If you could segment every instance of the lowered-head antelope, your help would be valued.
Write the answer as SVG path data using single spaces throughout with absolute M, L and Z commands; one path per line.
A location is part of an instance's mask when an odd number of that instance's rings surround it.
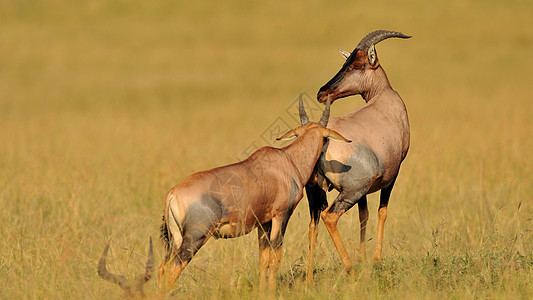
M 268 284 L 272 290 L 275 286 L 275 275 L 279 265 L 283 238 L 289 218 L 303 195 L 303 188 L 310 178 L 325 142 L 329 139 L 345 142 L 350 142 L 333 130 L 326 128 L 329 117 L 329 99 L 319 123 L 310 122 L 303 107 L 300 94 L 300 117 L 302 125 L 281 136 L 278 140 L 296 139 L 289 145 L 282 148 L 264 147 L 259 149 L 244 161 L 193 174 L 184 179 L 170 190 L 166 196 L 161 235 L 166 247 L 166 254 L 160 266 L 158 283 L 159 291 L 171 289 L 181 273 L 197 252 L 211 236 L 218 238 L 231 238 L 246 234 L 258 227 L 260 274 L 259 286 L 264 287 L 269 272 Z
M 107 270 L 106 263 L 107 254 L 110 246 L 108 242 L 103 252 L 99 261 L 98 268 L 98 275 L 102 278 L 106 280 L 119 285 L 124 291 L 126 299 L 137 299 L 144 298 L 143 286 L 146 282 L 150 280 L 154 269 L 153 258 L 152 239 L 150 238 L 148 259 L 145 268 L 145 272 L 136 276 L 131 282 L 127 280 L 124 276 L 111 273 Z
M 346 60 L 339 72 L 318 91 L 317 98 L 322 104 L 330 97 L 332 102 L 340 98 L 360 94 L 366 103 L 361 108 L 329 121 L 328 128 L 337 131 L 353 143 L 326 143 L 316 166 L 316 174 L 306 187 L 309 202 L 311 218 L 309 230 L 309 239 L 310 245 L 307 280 L 312 282 L 312 258 L 317 236 L 317 227 L 320 215 L 323 220 L 345 267 L 349 272 L 353 271 L 352 262 L 342 242 L 337 225 L 339 218 L 354 205 L 358 203 L 360 223 L 360 254 L 362 258 L 366 256 L 365 243 L 365 233 L 368 216 L 367 203 L 367 194 L 381 190 L 378 214 L 378 228 L 374 260 L 381 260 L 383 232 L 389 198 L 402 162 L 406 156 L 409 147 L 410 133 L 407 112 L 403 101 L 397 92 L 393 90 L 376 54 L 375 45 L 386 38 L 407 38 L 411 37 L 398 32 L 380 30 L 372 32 L 363 38 L 352 53 L 340 50 Z M 338 197 L 328 206 L 326 191 L 333 189 L 340 191 Z

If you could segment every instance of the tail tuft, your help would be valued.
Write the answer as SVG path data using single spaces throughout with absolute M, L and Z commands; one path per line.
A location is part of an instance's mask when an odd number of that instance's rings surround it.
M 167 251 L 170 250 L 170 236 L 166 220 L 165 221 L 165 217 L 163 214 L 162 220 L 163 222 L 161 226 L 160 227 L 160 238 L 164 244 Z

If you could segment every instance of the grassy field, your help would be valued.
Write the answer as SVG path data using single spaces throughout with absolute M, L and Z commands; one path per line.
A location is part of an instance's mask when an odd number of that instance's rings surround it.
M 280 299 L 407 298 L 475 298 L 532 299 L 533 293 L 533 92 L 531 82 L 533 75 L 533 3 L 529 1 L 404 1 L 391 4 L 386 1 L 329 3 L 318 1 L 265 2 L 251 1 L 228 1 L 206 4 L 200 1 L 0 1 L 0 283 L 1 299 L 121 299 L 122 290 L 96 276 L 96 263 L 108 239 L 112 241 L 109 269 L 130 277 L 143 269 L 149 236 L 155 238 L 156 265 L 161 261 L 163 248 L 157 240 L 165 193 L 178 181 L 193 172 L 235 162 L 250 145 L 276 144 L 261 137 L 279 116 L 296 127 L 296 122 L 285 117 L 285 110 L 301 91 L 312 95 L 341 68 L 342 60 L 336 48 L 352 50 L 363 36 L 375 29 L 397 30 L 415 36 L 409 40 L 388 40 L 375 47 L 394 87 L 407 103 L 412 131 L 411 148 L 391 198 L 385 231 L 384 260 L 374 265 L 370 258 L 358 265 L 355 278 L 344 275 L 338 255 L 324 227 L 320 226 L 316 263 L 316 285 L 307 290 L 303 281 L 307 249 L 308 207 L 304 198 L 288 225 L 276 294 Z M 183 288 L 178 298 L 227 299 L 257 297 L 258 263 L 256 233 L 233 240 L 211 240 L 200 251 L 178 281 Z M 359 225 L 356 208 L 340 219 L 340 231 L 353 258 L 357 252 Z M 369 197 L 370 212 L 367 251 L 372 254 L 376 229 L 377 193 Z M 336 102 L 331 115 L 338 116 L 359 107 L 363 102 L 359 96 Z M 146 294 L 156 293 L 156 279 L 145 285 Z

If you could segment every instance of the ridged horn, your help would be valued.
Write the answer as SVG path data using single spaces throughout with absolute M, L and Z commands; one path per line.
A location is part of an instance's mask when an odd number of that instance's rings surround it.
M 303 125 L 307 123 L 309 123 L 309 119 L 307 115 L 303 104 L 302 93 L 300 93 L 299 98 L 299 118 L 300 116 L 301 125 Z
M 153 255 L 152 240 L 150 236 L 150 244 L 148 258 L 147 263 L 145 269 L 145 273 L 138 275 L 134 278 L 132 286 L 124 276 L 111 273 L 107 270 L 106 264 L 106 260 L 110 244 L 108 241 L 99 261 L 98 268 L 98 273 L 100 277 L 106 280 L 119 285 L 124 291 L 127 298 L 134 298 L 143 297 L 143 286 L 152 276 L 154 270 Z
M 386 39 L 395 37 L 396 38 L 401 38 L 405 39 L 410 38 L 413 36 L 408 36 L 400 32 L 391 31 L 383 30 L 377 30 L 370 33 L 363 38 L 359 43 L 356 48 L 366 51 L 367 51 L 370 46 L 378 43 Z
M 330 114 L 330 94 L 328 94 L 328 97 L 326 102 L 326 106 L 321 117 L 321 118 L 318 123 L 324 127 L 326 127 L 327 126 Z
M 107 254 L 110 246 L 109 242 L 108 242 L 103 252 L 99 261 L 98 268 L 98 275 L 103 279 L 119 285 L 121 288 L 125 290 L 129 289 L 129 285 L 128 282 L 124 276 L 111 273 L 107 270 L 106 263 Z
M 152 239 L 150 236 L 149 245 L 149 249 L 148 258 L 145 269 L 145 273 L 136 276 L 134 280 L 134 287 L 137 289 L 142 291 L 142 288 L 143 284 L 150 280 L 151 277 L 154 270 L 153 253 L 152 243 Z

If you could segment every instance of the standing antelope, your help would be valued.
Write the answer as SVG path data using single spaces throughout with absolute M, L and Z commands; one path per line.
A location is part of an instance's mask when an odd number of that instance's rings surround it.
M 153 261 L 153 257 L 152 240 L 150 236 L 148 260 L 145 269 L 145 273 L 138 275 L 134 278 L 132 282 L 128 281 L 124 276 L 120 275 L 113 274 L 108 271 L 106 267 L 106 260 L 109 247 L 109 241 L 105 248 L 99 261 L 98 268 L 98 273 L 100 277 L 113 283 L 117 284 L 124 290 L 126 299 L 135 299 L 144 298 L 143 286 L 146 282 L 150 280 L 152 273 L 154 269 Z
M 387 38 L 411 38 L 398 32 L 380 30 L 372 32 L 363 38 L 352 53 L 340 50 L 346 61 L 338 73 L 320 89 L 317 95 L 318 101 L 322 103 L 331 97 L 331 101 L 359 93 L 366 103 L 363 107 L 337 118 L 330 120 L 328 128 L 336 131 L 354 142 L 349 144 L 341 143 L 326 143 L 322 154 L 317 163 L 316 174 L 305 188 L 309 201 L 311 220 L 309 227 L 309 251 L 307 281 L 313 282 L 313 268 L 312 259 L 318 232 L 317 225 L 321 216 L 347 271 L 353 272 L 352 262 L 343 244 L 338 230 L 337 223 L 341 215 L 357 203 L 359 208 L 360 228 L 360 257 L 366 257 L 365 243 L 366 224 L 368 219 L 367 194 L 381 190 L 378 214 L 378 229 L 374 259 L 380 261 L 382 254 L 382 244 L 383 232 L 389 198 L 402 162 L 406 156 L 409 147 L 410 133 L 406 108 L 399 94 L 393 90 L 385 73 L 378 60 L 374 45 Z M 334 188 L 341 193 L 328 208 L 326 191 Z
M 170 289 L 195 254 L 211 236 L 218 238 L 229 238 L 243 235 L 258 227 L 260 274 L 259 287 L 264 287 L 269 268 L 269 285 L 272 290 L 275 286 L 275 276 L 281 256 L 281 248 L 284 234 L 290 216 L 303 195 L 303 188 L 310 178 L 327 138 L 345 142 L 350 142 L 333 130 L 325 128 L 329 118 L 329 99 L 319 123 L 310 122 L 303 107 L 300 94 L 300 117 L 302 125 L 288 132 L 278 139 L 286 140 L 296 138 L 292 144 L 282 148 L 264 147 L 259 149 L 244 161 L 193 174 L 183 180 L 169 191 L 166 197 L 161 235 L 166 247 L 166 255 L 159 269 L 159 290 L 163 290 L 163 278 L 165 278 L 166 289 Z

